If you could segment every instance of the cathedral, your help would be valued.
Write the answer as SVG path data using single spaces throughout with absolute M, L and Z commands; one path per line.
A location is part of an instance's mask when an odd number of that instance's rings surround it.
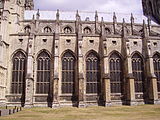
M 67 106 L 84 107 L 92 105 L 106 106 L 117 105 L 128 105 L 151 104 L 160 104 L 160 26 L 155 23 L 149 18 L 143 16 L 137 16 L 133 14 L 129 15 L 117 15 L 117 13 L 109 14 L 97 12 L 94 13 L 77 11 L 73 12 L 61 11 L 46 11 L 34 10 L 34 4 L 33 0 L 0 0 L 0 106 L 5 106 L 42 107 L 56 107 Z

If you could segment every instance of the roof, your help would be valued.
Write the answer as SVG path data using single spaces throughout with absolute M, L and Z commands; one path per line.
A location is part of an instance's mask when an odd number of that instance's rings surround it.
M 40 20 L 56 20 L 56 15 L 57 11 L 39 11 L 40 15 Z M 76 18 L 76 11 L 59 11 L 60 16 L 60 20 L 75 20 Z M 86 21 L 85 20 L 88 16 L 90 21 L 95 21 L 95 12 L 89 12 L 79 11 L 79 15 L 80 15 L 82 21 Z M 113 22 L 113 13 L 102 12 L 98 12 L 98 16 L 100 21 L 102 16 L 104 18 L 102 19 L 106 22 Z M 123 22 L 123 18 L 124 18 L 126 23 L 130 23 L 131 14 L 120 13 L 116 13 L 117 21 L 118 22 Z M 142 14 L 133 14 L 135 24 L 136 23 L 143 23 L 143 21 L 144 19 L 147 23 L 147 17 L 146 17 Z M 27 20 L 31 20 L 33 17 L 34 14 L 36 16 L 37 11 L 35 10 L 27 10 L 26 12 L 25 10 L 24 19 Z M 152 21 L 152 24 L 158 25 L 156 23 Z

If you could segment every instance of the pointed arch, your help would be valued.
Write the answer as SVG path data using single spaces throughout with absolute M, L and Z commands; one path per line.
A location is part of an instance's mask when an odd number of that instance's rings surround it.
M 48 54 L 51 59 L 51 54 L 48 50 L 44 49 L 43 49 L 41 50 L 36 54 L 36 57 L 37 59 L 39 55 L 44 52 Z
M 160 92 L 160 53 L 156 52 L 155 54 L 154 52 L 153 58 L 154 72 L 157 78 L 157 84 L 158 92 Z
M 135 92 L 144 92 L 144 64 L 143 59 L 139 53 L 137 52 L 133 54 L 132 57 L 132 69 L 133 75 L 135 79 L 134 83 L 135 85 Z
M 13 59 L 16 53 L 20 52 L 26 57 L 27 57 L 27 53 L 22 49 L 18 49 L 14 51 L 11 55 L 10 60 L 14 60 Z
M 121 58 L 123 60 L 124 60 L 124 56 L 119 52 L 116 50 L 112 50 L 114 51 L 110 52 L 108 56 L 109 56 L 109 58 L 114 54 L 115 54 Z
M 160 56 L 160 53 L 157 51 L 153 53 L 153 58 L 157 56 Z
M 68 50 L 66 50 L 62 55 L 62 77 L 61 86 L 62 94 L 74 94 L 75 90 L 75 79 L 76 67 L 75 69 L 76 65 L 76 59 L 72 51 Z
M 91 50 L 91 51 L 87 53 L 86 58 L 86 93 L 89 94 L 99 94 L 101 92 L 100 89 L 100 78 L 101 80 L 100 73 L 100 59 L 98 55 L 95 51 Z
M 83 29 L 83 33 L 86 34 L 92 34 L 92 31 L 91 27 L 87 26 Z
M 73 28 L 69 25 L 67 25 L 63 27 L 63 32 L 66 33 L 73 33 Z
M 50 56 L 47 52 L 43 50 L 43 51 L 40 52 L 37 57 L 37 74 L 36 89 L 36 94 L 48 94 L 50 89 L 50 74 L 51 64 L 51 60 Z
M 31 31 L 31 26 L 30 25 L 26 25 L 24 28 L 24 32 L 26 33 L 30 33 Z
M 18 51 L 13 54 L 12 61 L 13 64 L 12 69 L 12 74 L 11 89 L 11 94 L 24 94 L 25 90 L 25 78 L 26 68 L 25 70 L 26 64 L 26 56 L 23 52 L 19 50 L 20 51 Z
M 107 27 L 105 27 L 105 34 L 108 35 L 112 33 L 112 32 L 111 28 Z
M 51 27 L 47 26 L 45 28 L 44 26 L 43 32 L 46 33 L 52 33 L 52 31 Z
M 64 55 L 64 54 L 69 53 L 73 55 L 76 61 L 77 58 L 76 57 L 75 51 L 74 53 L 71 49 L 66 49 L 68 50 L 63 51 L 61 55 L 61 59 Z
M 121 93 L 123 92 L 122 87 L 123 78 L 122 65 L 122 59 L 118 52 L 114 52 L 110 55 L 109 59 L 110 75 L 110 79 L 111 93 Z
M 143 61 L 144 63 L 144 56 L 138 51 L 133 51 L 135 52 L 132 52 L 131 56 L 132 58 L 135 54 L 139 56 L 140 56 L 140 57 Z
M 92 53 L 98 58 L 100 58 L 100 55 L 94 50 L 93 49 L 89 50 L 85 55 L 85 58 L 87 58 L 87 56 L 91 53 Z

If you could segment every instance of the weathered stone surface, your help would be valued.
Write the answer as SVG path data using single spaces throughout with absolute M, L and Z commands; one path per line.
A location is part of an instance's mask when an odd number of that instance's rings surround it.
M 122 24 L 118 22 L 115 13 L 113 16 L 113 22 L 103 21 L 98 21 L 98 14 L 96 11 L 95 21 L 89 21 L 88 17 L 84 22 L 77 11 L 75 20 L 60 20 L 61 13 L 57 10 L 56 19 L 54 20 L 40 20 L 41 12 L 37 11 L 36 18 L 34 15 L 32 19 L 28 20 L 24 19 L 24 13 L 25 9 L 33 9 L 33 1 L 30 3 L 25 3 L 25 0 L 22 0 L 22 2 L 17 4 L 10 1 L 6 2 L 4 6 L 5 8 L 1 10 L 0 29 L 0 106 L 7 104 L 11 106 L 15 105 L 28 107 L 37 106 L 45 106 L 56 107 L 68 105 L 83 107 L 90 105 L 104 105 L 106 106 L 124 104 L 135 105 L 146 102 L 156 104 L 160 103 L 160 94 L 158 91 L 158 87 L 157 82 L 160 78 L 157 79 L 155 73 L 153 56 L 156 54 L 160 55 L 160 27 L 156 25 L 151 25 L 149 21 L 148 24 L 138 24 L 134 22 L 134 15 L 131 16 L 131 23 L 125 23 L 124 19 Z M 95 55 L 98 59 L 99 57 L 100 67 L 98 79 L 100 84 L 99 93 L 87 93 L 86 82 L 87 84 L 87 77 L 86 72 L 88 68 L 86 63 L 87 55 L 92 52 L 96 54 Z M 66 52 L 70 52 L 74 56 L 75 62 L 74 81 L 73 83 L 74 89 L 73 93 L 62 93 L 62 82 L 63 72 L 62 68 L 64 67 L 62 61 L 63 56 Z M 11 92 L 13 91 L 12 84 L 17 82 L 13 81 L 13 76 L 19 76 L 12 73 L 16 72 L 13 65 L 13 57 L 18 51 L 22 52 L 26 58 L 26 65 L 24 70 L 23 83 L 25 86 L 20 94 Z M 111 72 L 110 57 L 116 53 L 122 60 L 122 77 L 123 75 L 122 84 L 122 93 L 111 93 Z M 135 93 L 135 78 L 133 72 L 132 57 L 136 52 L 142 59 L 144 66 L 144 87 L 145 89 L 143 94 L 139 93 Z M 43 76 L 38 76 L 41 70 L 37 59 L 41 52 L 47 52 L 50 62 L 50 77 L 49 86 L 42 89 L 49 89 L 49 93 L 37 93 L 37 83 L 45 85 L 47 84 L 46 80 L 49 77 L 44 75 L 47 70 L 43 72 Z M 44 68 L 48 66 L 44 64 L 40 67 Z M 38 82 L 41 77 L 45 81 Z M 89 76 L 95 79 L 96 76 Z M 16 80 L 21 80 L 17 77 Z M 95 70 L 93 73 L 98 71 Z

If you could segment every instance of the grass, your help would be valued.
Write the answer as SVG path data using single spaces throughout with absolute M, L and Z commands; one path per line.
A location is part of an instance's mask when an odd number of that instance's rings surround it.
M 7 109 L 12 109 L 16 107 L 14 107 L 7 107 Z M 0 107 L 0 109 L 6 109 L 6 107 Z
M 97 107 L 79 108 L 67 107 L 54 109 L 52 108 L 37 108 L 23 109 L 23 111 L 17 113 L 9 116 L 0 117 L 0 120 L 160 120 L 160 105 L 142 105 L 140 106 L 126 106 L 108 107 Z

